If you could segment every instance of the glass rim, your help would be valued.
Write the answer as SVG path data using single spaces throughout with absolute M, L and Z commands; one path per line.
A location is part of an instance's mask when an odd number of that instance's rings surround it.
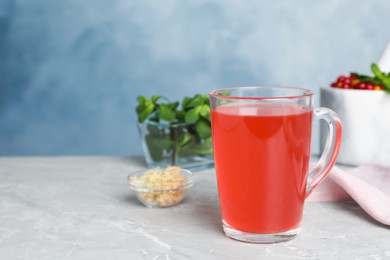
M 196 124 L 194 122 L 190 123 L 182 122 L 175 122 L 161 121 L 157 122 L 157 121 L 150 120 L 150 118 L 146 118 L 142 123 L 138 122 L 139 125 L 148 124 L 155 126 L 166 128 L 176 128 L 189 126 L 194 125 Z
M 298 87 L 276 86 L 237 86 L 233 87 L 229 87 L 218 89 L 213 90 L 209 93 L 210 97 L 222 99 L 243 100 L 278 100 L 293 99 L 297 99 L 314 96 L 314 92 L 312 90 Z M 292 90 L 301 91 L 301 95 L 280 95 L 272 97 L 260 96 L 253 97 L 251 96 L 245 97 L 236 95 L 228 96 L 222 95 L 221 92 L 232 91 L 239 89 L 269 89 L 288 90 Z

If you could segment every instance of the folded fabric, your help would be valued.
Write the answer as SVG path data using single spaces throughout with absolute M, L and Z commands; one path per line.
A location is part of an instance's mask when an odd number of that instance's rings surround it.
M 308 198 L 308 201 L 336 201 L 352 199 L 356 201 L 368 214 L 378 221 L 386 225 L 390 225 L 390 168 L 372 164 L 366 164 L 353 169 L 343 170 L 334 166 L 329 175 Z

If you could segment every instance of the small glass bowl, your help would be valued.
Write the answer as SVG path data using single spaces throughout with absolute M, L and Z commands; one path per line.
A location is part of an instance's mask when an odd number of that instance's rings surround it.
M 193 184 L 193 174 L 191 171 L 184 169 L 180 169 L 180 175 L 184 177 L 184 181 L 180 181 L 158 182 L 152 184 L 138 179 L 132 179 L 135 177 L 142 177 L 148 169 L 139 171 L 133 173 L 128 176 L 128 183 L 130 188 L 135 192 L 136 196 L 142 204 L 143 203 L 146 207 L 152 208 L 155 207 L 168 207 L 176 205 L 180 203 L 185 198 L 187 191 Z

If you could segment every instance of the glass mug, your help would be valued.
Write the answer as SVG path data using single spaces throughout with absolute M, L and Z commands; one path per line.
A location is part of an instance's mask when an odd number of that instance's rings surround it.
M 224 231 L 227 236 L 237 240 L 255 243 L 270 243 L 288 240 L 299 234 L 302 217 L 304 201 L 327 175 L 334 164 L 340 147 L 342 127 L 338 116 L 332 111 L 326 108 L 314 108 L 313 103 L 314 94 L 311 90 L 289 87 L 255 87 L 235 87 L 215 90 L 210 93 L 212 134 L 214 151 L 214 156 L 223 226 Z M 309 172 L 309 167 L 312 124 L 313 118 L 324 120 L 329 127 L 329 133 L 326 145 L 317 165 Z

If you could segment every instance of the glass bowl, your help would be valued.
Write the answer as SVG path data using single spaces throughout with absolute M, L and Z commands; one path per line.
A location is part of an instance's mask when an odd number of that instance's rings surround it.
M 135 193 L 140 202 L 142 203 L 147 207 L 170 207 L 179 204 L 185 198 L 187 191 L 193 184 L 193 173 L 188 170 L 175 167 L 168 167 L 165 169 L 155 168 L 138 171 L 128 176 L 128 182 L 129 186 Z

